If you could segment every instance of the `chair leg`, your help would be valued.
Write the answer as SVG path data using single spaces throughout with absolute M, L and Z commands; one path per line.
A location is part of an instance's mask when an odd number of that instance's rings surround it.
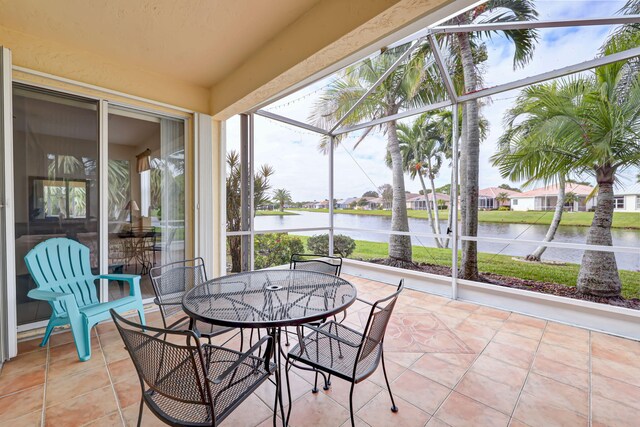
M 315 377 L 314 386 L 312 390 L 312 393 L 318 393 L 319 390 L 318 389 L 317 385 L 318 379 L 318 375 L 319 373 L 316 369 L 315 372 Z
M 286 419 L 284 421 L 284 426 L 288 425 L 288 421 L 289 421 L 292 408 L 292 402 L 291 389 L 289 377 L 289 369 L 290 361 L 288 357 L 287 356 L 285 367 L 285 373 L 287 385 L 288 398 L 289 406 L 287 413 Z
M 144 308 L 142 304 L 141 303 L 138 309 L 137 309 L 141 325 L 145 326 L 146 324 L 144 310 Z
M 85 323 L 81 319 L 71 323 L 71 327 L 72 333 L 77 351 L 78 356 L 80 361 L 88 361 L 91 357 L 91 349 L 90 338 L 91 328 Z
M 290 345 L 288 337 L 288 331 L 286 326 L 284 327 L 286 342 L 285 340 L 285 345 L 288 347 Z
M 54 320 L 53 316 L 49 321 L 47 326 L 46 329 L 45 334 L 42 341 L 40 345 L 42 347 L 46 346 L 52 332 L 55 327 Z
M 142 414 L 143 416 L 144 401 L 145 400 L 141 399 L 140 403 L 138 420 L 137 423 L 137 427 L 139 427 L 141 426 Z
M 396 412 L 398 412 L 398 408 L 395 404 L 388 379 L 385 365 L 384 352 L 382 351 L 381 357 L 384 376 L 387 387 L 390 397 L 392 404 L 391 411 L 395 413 Z
M 354 411 L 353 402 L 353 394 L 355 385 L 355 381 L 351 383 L 349 398 L 350 411 L 351 427 L 355 427 Z

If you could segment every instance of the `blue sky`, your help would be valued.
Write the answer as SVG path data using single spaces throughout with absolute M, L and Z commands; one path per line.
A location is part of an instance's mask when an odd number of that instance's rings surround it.
M 287 188 L 296 201 L 325 199 L 328 195 L 328 158 L 317 149 L 320 138 L 316 134 L 266 119 L 257 116 L 255 138 L 255 165 L 267 163 L 274 167 L 276 173 L 271 179 L 273 188 Z M 501 37 L 495 37 L 487 41 L 488 59 L 484 67 L 484 86 L 488 87 L 522 78 L 594 58 L 600 46 L 612 27 L 595 26 L 578 28 L 543 29 L 539 31 L 539 40 L 533 59 L 525 67 L 514 70 L 512 61 L 513 47 L 509 41 Z M 335 152 L 335 198 L 358 196 L 380 185 L 391 182 L 391 173 L 384 163 L 386 139 L 380 132 L 373 132 L 355 149 L 354 144 L 359 135 L 350 135 Z M 482 144 L 480 158 L 480 187 L 496 186 L 507 181 L 500 176 L 498 171 L 490 165 L 489 159 L 495 151 L 496 142 L 502 131 L 503 113 L 511 106 L 518 90 L 494 96 L 482 111 L 490 126 L 488 137 Z M 617 0 L 597 1 L 569 0 L 537 0 L 536 5 L 540 20 L 612 16 L 626 2 Z M 323 88 L 336 77 L 330 76 L 266 108 L 276 113 L 302 121 L 306 121 Z M 233 117 L 227 124 L 227 149 L 238 148 L 239 132 L 239 120 Z M 446 164 L 435 182 L 437 186 L 449 183 L 450 170 Z M 412 181 L 407 175 L 405 182 L 407 190 L 417 192 L 420 187 L 418 181 Z M 630 171 L 625 183 L 633 183 Z

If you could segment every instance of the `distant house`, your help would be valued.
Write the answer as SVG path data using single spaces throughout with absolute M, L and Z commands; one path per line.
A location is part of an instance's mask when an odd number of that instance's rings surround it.
M 511 209 L 515 211 L 541 211 L 554 210 L 557 201 L 558 185 L 553 185 L 524 192 L 515 194 L 510 196 L 511 204 Z M 565 193 L 573 193 L 577 196 L 577 200 L 573 202 L 569 202 L 565 204 L 565 210 L 570 211 L 587 211 L 594 207 L 596 203 L 595 196 L 588 201 L 587 197 L 593 192 L 594 188 L 590 186 L 572 183 L 567 183 L 565 187 Z
M 640 212 L 640 183 L 636 183 L 623 189 L 619 191 L 614 191 L 614 211 L 619 212 Z
M 498 187 L 487 187 L 489 188 L 482 189 L 478 191 L 478 208 L 482 210 L 488 210 L 497 209 L 501 206 L 510 206 L 510 201 L 503 202 L 499 202 L 497 199 L 500 193 L 505 193 L 509 196 L 521 194 L 519 192 L 512 190 L 505 189 Z
M 313 208 L 316 209 L 328 209 L 329 205 L 329 201 L 328 200 L 324 200 L 324 201 L 314 203 Z
M 407 209 L 418 210 L 426 210 L 427 203 L 425 195 L 413 195 L 412 197 L 408 197 L 406 203 Z M 450 196 L 446 194 L 440 193 L 435 193 L 435 202 L 433 196 L 429 193 L 429 200 L 433 207 L 441 206 L 448 207 L 450 203 Z
M 354 205 L 360 199 L 357 197 L 349 197 L 351 198 L 346 198 L 338 201 L 336 204 L 336 208 L 341 209 L 350 209 L 352 205 Z

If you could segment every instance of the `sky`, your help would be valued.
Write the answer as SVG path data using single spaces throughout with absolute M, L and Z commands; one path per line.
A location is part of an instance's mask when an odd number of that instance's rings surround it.
M 270 180 L 273 189 L 282 188 L 289 190 L 294 201 L 324 200 L 328 198 L 329 178 L 328 156 L 319 151 L 320 136 L 311 132 L 257 116 L 255 120 L 255 165 L 269 164 L 276 171 Z M 581 62 L 596 57 L 600 46 L 612 30 L 612 26 L 590 26 L 539 30 L 539 40 L 532 60 L 524 67 L 513 70 L 513 44 L 501 36 L 486 40 L 488 59 L 484 65 L 484 87 L 489 87 Z M 343 140 L 335 152 L 334 198 L 360 197 L 365 192 L 391 182 L 391 172 L 384 162 L 386 151 L 386 136 L 379 132 L 373 132 L 354 148 L 360 133 L 353 133 Z M 504 112 L 512 105 L 520 90 L 494 95 L 480 113 L 489 121 L 489 132 L 486 140 L 482 142 L 480 156 L 480 188 L 505 184 L 521 186 L 501 177 L 497 168 L 491 166 L 490 157 L 494 154 L 497 140 L 502 133 Z M 610 0 L 536 0 L 536 7 L 540 20 L 614 16 L 626 1 Z M 264 108 L 269 111 L 301 121 L 308 122 L 310 113 L 325 87 L 337 78 L 334 74 Z M 233 117 L 227 123 L 227 151 L 239 148 L 239 117 Z M 450 183 L 450 166 L 446 162 L 436 180 L 436 187 Z M 418 181 L 405 176 L 405 190 L 417 193 L 421 187 Z M 622 177 L 622 183 L 633 184 L 636 171 L 630 171 Z M 409 124 L 414 119 L 410 118 L 402 121 Z

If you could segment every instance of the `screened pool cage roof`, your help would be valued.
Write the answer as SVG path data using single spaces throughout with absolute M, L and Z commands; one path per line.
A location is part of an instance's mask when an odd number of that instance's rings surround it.
M 333 137 L 383 124 L 390 121 L 397 120 L 456 105 L 464 102 L 494 95 L 598 67 L 604 65 L 640 56 L 640 47 L 578 63 L 510 82 L 459 95 L 453 85 L 453 80 L 446 66 L 446 61 L 435 35 L 468 32 L 535 29 L 608 25 L 618 25 L 640 23 L 640 15 L 624 15 L 611 17 L 562 20 L 530 21 L 460 25 L 439 25 L 425 29 L 413 35 L 411 41 L 396 44 L 412 43 L 408 49 L 378 78 L 341 118 L 328 129 L 321 128 L 312 124 L 300 121 L 259 108 L 251 112 L 261 116 L 323 135 Z M 403 111 L 363 123 L 346 126 L 342 125 L 353 111 L 400 65 L 419 47 L 426 43 L 430 45 L 433 58 L 447 95 L 447 99 L 428 105 Z

